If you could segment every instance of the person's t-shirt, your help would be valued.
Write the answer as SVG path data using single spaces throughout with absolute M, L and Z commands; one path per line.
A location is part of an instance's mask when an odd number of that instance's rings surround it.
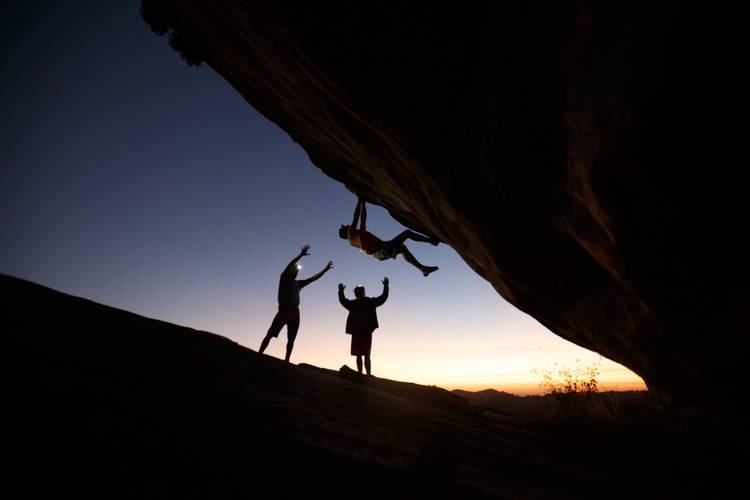
M 372 254 L 379 248 L 381 241 L 376 237 L 367 231 L 352 229 L 350 231 L 348 241 L 353 246 L 368 254 Z
M 288 278 L 282 275 L 279 282 L 278 297 L 279 310 L 292 309 L 299 307 L 299 301 L 300 281 Z

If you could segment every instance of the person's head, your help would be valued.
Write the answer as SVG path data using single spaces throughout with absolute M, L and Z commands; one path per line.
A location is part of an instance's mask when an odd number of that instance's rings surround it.
M 348 237 L 349 225 L 344 225 L 342 224 L 339 230 L 339 234 L 340 238 L 344 239 L 348 239 Z
M 363 286 L 359 285 L 358 286 L 354 288 L 354 294 L 356 298 L 364 298 L 365 296 L 365 289 Z
M 290 266 L 285 270 L 285 278 L 292 279 L 296 279 L 297 276 L 300 268 L 301 267 L 297 264 Z

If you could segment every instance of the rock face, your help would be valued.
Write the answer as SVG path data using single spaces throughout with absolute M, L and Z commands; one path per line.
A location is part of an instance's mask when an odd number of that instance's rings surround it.
M 205 62 L 234 86 L 250 104 L 289 133 L 324 173 L 389 211 L 399 222 L 449 243 L 476 272 L 492 283 L 500 295 L 560 336 L 626 365 L 643 377 L 654 392 L 675 403 L 696 405 L 725 417 L 734 415 L 730 394 L 739 387 L 741 371 L 748 361 L 748 329 L 739 322 L 749 298 L 745 288 L 747 244 L 742 240 L 744 187 L 737 180 L 739 134 L 729 125 L 744 91 L 733 70 L 740 59 L 732 17 L 668 3 L 480 2 L 457 5 L 393 3 L 247 2 L 236 0 L 144 0 L 143 17 L 158 34 L 169 33 L 172 46 L 191 64 Z

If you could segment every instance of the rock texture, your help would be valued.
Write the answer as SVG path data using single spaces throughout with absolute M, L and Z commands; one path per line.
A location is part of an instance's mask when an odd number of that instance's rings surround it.
M 628 366 L 644 378 L 651 389 L 671 402 L 694 405 L 731 420 L 736 411 L 729 395 L 738 388 L 748 359 L 748 329 L 740 321 L 747 307 L 744 187 L 736 172 L 746 163 L 732 115 L 741 114 L 744 86 L 736 77 L 740 56 L 738 16 L 670 2 L 472 2 L 457 4 L 394 2 L 247 2 L 236 0 L 144 0 L 143 17 L 158 34 L 169 33 L 172 46 L 191 64 L 206 63 L 235 87 L 250 104 L 281 127 L 306 150 L 315 166 L 356 193 L 387 208 L 397 221 L 449 243 L 476 272 L 492 283 L 500 295 L 564 338 Z M 332 239 L 339 221 L 332 221 Z

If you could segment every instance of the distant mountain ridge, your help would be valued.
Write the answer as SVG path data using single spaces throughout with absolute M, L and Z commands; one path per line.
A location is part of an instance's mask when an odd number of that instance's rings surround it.
M 547 399 L 543 396 L 519 396 L 506 392 L 493 389 L 487 389 L 475 392 L 460 390 L 451 391 L 455 394 L 467 399 L 473 406 L 489 408 L 509 415 L 513 415 L 523 417 L 533 417 L 542 415 L 547 405 Z

